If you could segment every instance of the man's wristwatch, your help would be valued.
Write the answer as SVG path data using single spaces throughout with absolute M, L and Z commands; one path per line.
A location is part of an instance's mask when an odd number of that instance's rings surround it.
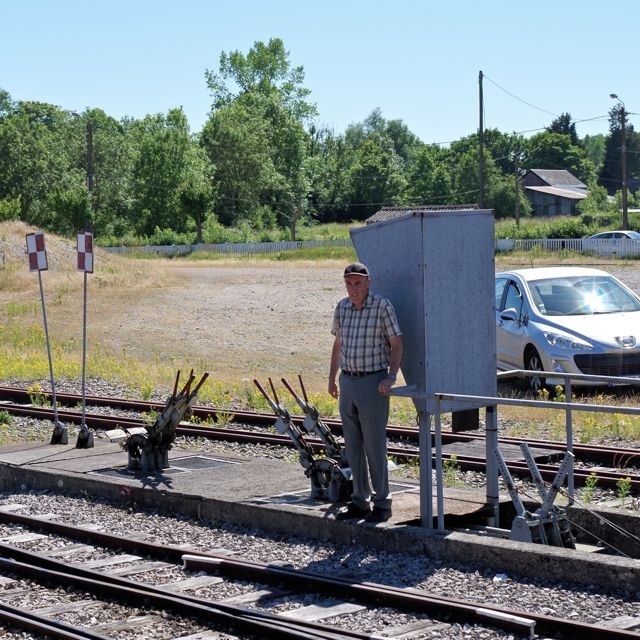
M 396 382 L 397 379 L 397 375 L 393 373 L 389 372 L 387 376 L 387 378 L 389 378 Z

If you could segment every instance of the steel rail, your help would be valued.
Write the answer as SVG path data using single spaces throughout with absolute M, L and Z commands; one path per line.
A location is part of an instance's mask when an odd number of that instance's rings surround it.
M 640 463 L 640 449 L 620 448 L 608 446 L 573 443 L 573 451 L 580 460 L 612 466 L 618 466 L 621 461 L 625 464 Z M 201 405 L 193 405 L 193 415 L 199 419 L 218 421 L 233 414 L 234 422 L 249 424 L 272 426 L 274 419 L 274 414 L 254 411 L 218 409 Z M 165 404 L 158 402 L 99 396 L 89 396 L 86 403 L 95 406 L 110 407 L 139 412 L 163 409 Z M 388 424 L 387 431 L 389 437 L 404 440 L 417 446 L 418 440 L 418 428 Z M 11 401 L 22 404 L 29 404 L 31 397 L 27 389 L 0 386 L 0 401 Z M 485 434 L 459 431 L 451 432 L 442 432 L 443 444 L 484 440 Z M 564 453 L 567 443 L 527 438 L 526 440 L 530 447 L 537 447 Z M 80 394 L 56 393 L 58 403 L 67 406 L 76 406 L 81 400 Z M 342 425 L 338 419 L 322 418 L 335 434 L 342 434 Z M 513 437 L 502 436 L 499 443 L 519 445 L 522 439 Z M 63 412 L 69 422 L 80 423 L 74 412 Z M 304 416 L 292 415 L 292 421 L 297 424 L 303 424 Z M 92 419 L 96 427 L 101 428 L 99 415 L 93 414 Z M 12 405 L 5 405 L 7 412 L 13 412 Z M 121 418 L 121 424 L 127 424 L 127 418 Z M 39 407 L 33 407 L 34 412 L 38 411 Z M 43 413 L 43 419 L 50 419 Z
M 484 604 L 480 605 L 470 601 L 431 595 L 421 590 L 394 587 L 367 582 L 355 583 L 351 580 L 257 563 L 237 560 L 228 556 L 221 556 L 212 560 L 201 554 L 192 556 L 186 553 L 184 559 L 185 567 L 206 571 L 215 568 L 219 573 L 244 579 L 249 575 L 254 579 L 269 584 L 285 581 L 296 588 L 323 589 L 329 593 L 342 593 L 344 597 L 356 598 L 367 603 L 393 607 L 402 610 L 423 613 L 441 618 L 463 622 L 473 621 L 484 626 L 490 626 L 532 634 L 534 625 L 537 634 L 552 638 L 578 638 L 582 640 L 611 640 L 621 638 L 639 638 L 636 632 L 575 621 L 547 615 Z
M 632 462 L 640 463 L 640 449 L 620 448 L 608 446 L 573 443 L 573 451 L 580 460 L 605 464 L 616 464 L 623 460 L 626 465 Z M 199 419 L 217 421 L 232 415 L 235 422 L 248 424 L 272 426 L 274 421 L 274 414 L 247 410 L 221 409 L 200 405 L 193 405 L 193 415 Z M 0 386 L 0 401 L 12 402 L 16 405 L 4 405 L 5 410 L 18 414 L 51 419 L 51 414 L 46 413 L 47 407 L 36 407 L 30 404 L 32 396 L 27 389 Z M 124 409 L 137 412 L 153 410 L 161 410 L 165 405 L 159 402 L 99 396 L 87 396 L 87 405 Z M 389 436 L 417 444 L 418 440 L 418 428 L 388 424 L 387 431 Z M 460 432 L 446 432 L 442 432 L 443 444 L 481 440 L 485 439 L 484 433 Z M 564 452 L 567 443 L 527 438 L 529 446 Z M 77 406 L 81 399 L 79 394 L 64 393 L 56 392 L 57 403 L 67 406 Z M 322 418 L 334 433 L 341 434 L 342 426 L 338 419 Z M 519 445 L 522 439 L 513 437 L 501 436 L 500 443 Z M 75 412 L 62 412 L 68 422 L 81 423 Z M 100 428 L 100 415 L 94 413 L 91 417 L 96 428 Z M 304 416 L 292 414 L 292 419 L 296 424 L 304 422 Z M 32 408 L 33 414 L 15 407 L 28 404 Z M 127 424 L 128 417 L 119 418 L 122 424 Z
M 357 583 L 352 580 L 219 555 L 186 548 L 147 542 L 143 540 L 124 538 L 113 534 L 8 512 L 0 512 L 0 522 L 8 522 L 70 537 L 97 545 L 119 549 L 155 559 L 182 563 L 187 569 L 218 573 L 241 580 L 252 579 L 264 584 L 285 584 L 294 590 L 324 592 L 376 606 L 389 606 L 405 611 L 425 613 L 430 616 L 465 622 L 474 621 L 481 625 L 532 633 L 532 621 L 538 633 L 553 638 L 579 638 L 583 640 L 610 640 L 639 637 L 636 632 L 573 621 L 551 616 L 457 599 L 434 596 L 420 590 L 393 587 L 371 582 Z M 64 573 L 67 579 L 95 580 L 95 572 L 75 566 L 68 566 L 62 562 L 0 544 L 0 554 L 13 560 L 5 566 L 10 569 L 16 563 L 34 562 L 48 571 Z M 120 585 L 127 587 L 133 585 L 144 592 L 166 596 L 167 591 L 156 587 L 141 587 L 141 583 L 99 573 L 99 578 L 118 589 Z M 235 611 L 235 607 L 217 604 L 213 607 L 226 613 Z M 303 637 L 348 637 L 359 638 L 363 636 L 357 634 L 338 636 L 307 635 Z M 204 601 L 186 596 L 179 598 L 199 606 Z M 327 626 L 305 623 L 305 632 Z M 267 619 L 274 618 L 273 614 L 266 614 Z
M 113 640 L 107 636 L 93 632 L 83 627 L 78 627 L 43 616 L 35 614 L 25 609 L 16 607 L 0 602 L 0 622 L 6 625 L 34 632 L 47 638 L 54 638 L 58 640 Z
M 162 588 L 64 563 L 38 554 L 19 549 L 0 543 L 0 566 L 3 570 L 41 583 L 52 584 L 66 589 L 70 585 L 101 598 L 109 598 L 130 607 L 135 606 L 145 609 L 152 608 L 169 611 L 177 616 L 193 618 L 207 624 L 223 625 L 262 637 L 280 639 L 313 640 L 370 640 L 370 635 L 337 628 L 333 631 L 323 625 L 264 612 L 247 609 L 173 593 Z
M 187 437 L 199 437 L 211 440 L 255 444 L 262 444 L 295 448 L 289 436 L 271 433 L 259 433 L 226 427 L 202 426 L 193 426 L 183 422 L 176 430 L 177 435 Z M 86 426 L 108 432 L 118 428 L 125 429 L 146 426 L 144 419 L 125 416 L 111 416 L 87 413 L 84 417 Z M 599 486 L 616 489 L 620 481 L 629 482 L 629 488 L 636 492 L 640 492 L 640 474 L 627 469 L 612 470 L 598 469 L 596 473 Z M 461 470 L 469 470 L 484 473 L 486 469 L 486 458 L 458 453 L 443 454 L 443 460 L 454 460 Z M 51 420 L 53 416 L 52 408 L 17 405 L 0 404 L 9 413 L 46 420 Z M 390 443 L 387 453 L 398 460 L 413 463 L 418 461 L 420 455 L 404 447 L 397 447 Z M 614 465 L 627 464 L 637 456 L 637 451 L 624 449 L 620 450 L 608 449 L 615 455 L 615 459 L 601 460 L 605 464 Z M 507 465 L 511 473 L 520 477 L 530 477 L 530 471 L 525 462 L 509 460 Z M 559 466 L 547 463 L 539 463 L 538 468 L 543 479 L 547 481 L 554 481 Z M 61 421 L 77 424 L 82 424 L 82 415 L 78 412 L 57 409 L 58 417 Z M 589 468 L 573 470 L 574 480 L 578 486 L 583 486 L 593 473 Z M 308 443 L 315 451 L 323 451 L 324 445 L 317 439 L 309 438 Z M 461 433 L 451 434 L 450 442 L 459 442 Z M 502 440 L 498 442 L 516 444 L 522 441 L 516 439 Z M 468 440 L 484 440 L 484 436 L 474 434 L 474 438 L 465 438 Z M 581 456 L 581 448 L 576 445 L 573 450 L 577 456 Z M 590 446 L 587 450 L 587 459 L 594 448 Z M 269 416 L 272 424 L 274 416 Z M 546 446 L 543 442 L 539 446 Z
M 234 415 L 234 421 L 238 422 L 269 426 L 273 425 L 274 419 L 273 413 L 234 409 L 218 409 L 213 407 L 195 404 L 192 408 L 192 415 L 199 419 L 217 421 L 230 415 Z M 166 407 L 164 403 L 156 401 L 132 400 L 120 398 L 101 396 L 87 396 L 86 401 L 87 405 L 99 407 L 109 407 L 138 412 L 145 412 L 151 410 L 159 411 Z M 17 405 L 32 406 L 32 395 L 28 390 L 19 388 L 0 386 L 0 402 L 13 402 Z M 400 438 L 417 439 L 418 435 L 417 427 L 404 427 L 391 425 L 387 427 L 389 434 Z M 59 405 L 66 406 L 76 406 L 80 403 L 82 398 L 79 394 L 64 393 L 56 392 L 56 398 Z M 342 430 L 341 422 L 337 419 L 331 418 L 322 418 L 324 422 L 336 433 L 340 434 Z M 298 415 L 292 415 L 293 422 L 301 425 L 304 421 L 304 416 Z

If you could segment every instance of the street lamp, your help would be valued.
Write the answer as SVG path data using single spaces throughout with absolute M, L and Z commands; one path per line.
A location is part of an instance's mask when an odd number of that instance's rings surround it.
M 621 134 L 621 177 L 622 199 L 622 229 L 629 229 L 628 218 L 628 204 L 627 181 L 626 156 L 626 115 L 625 104 L 615 93 L 611 93 L 610 97 L 618 101 L 621 106 L 620 112 Z

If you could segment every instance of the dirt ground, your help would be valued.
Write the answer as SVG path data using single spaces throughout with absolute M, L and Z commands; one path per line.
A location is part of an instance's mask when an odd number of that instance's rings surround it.
M 333 339 L 330 333 L 333 311 L 338 300 L 345 295 L 341 262 L 306 262 L 297 264 L 256 261 L 246 264 L 189 263 L 173 261 L 154 262 L 151 266 L 163 281 L 128 294 L 129 305 L 113 305 L 108 297 L 103 297 L 89 320 L 90 335 L 115 353 L 126 353 L 142 361 L 186 362 L 197 371 L 209 371 L 212 380 L 238 383 L 256 378 L 266 385 L 269 376 L 277 383 L 283 376 L 294 383 L 301 374 L 308 392 L 326 391 L 330 352 Z M 612 272 L 636 290 L 640 292 L 640 272 L 634 264 L 624 263 L 616 265 L 594 265 Z M 498 269 L 512 268 L 500 265 Z
M 95 273 L 87 275 L 87 349 L 89 355 L 102 352 L 130 357 L 143 363 L 192 368 L 197 375 L 208 370 L 211 380 L 236 384 L 257 378 L 266 385 L 270 376 L 277 382 L 283 376 L 294 383 L 301 374 L 308 392 L 324 392 L 326 388 L 332 337 L 330 333 L 333 310 L 339 298 L 346 294 L 341 276 L 343 263 L 336 261 L 279 262 L 236 258 L 221 261 L 144 260 L 126 258 L 95 248 Z M 76 241 L 45 234 L 49 270 L 41 272 L 50 336 L 81 349 L 83 304 L 83 274 L 76 271 Z M 19 222 L 0 223 L 0 320 L 43 326 L 37 273 L 28 271 L 25 234 L 36 231 Z
M 208 371 L 212 380 L 236 384 L 255 378 L 266 384 L 269 377 L 278 382 L 282 376 L 295 383 L 300 374 L 309 392 L 325 392 L 332 339 L 330 331 L 334 306 L 345 293 L 342 277 L 343 262 L 281 262 L 239 259 L 203 262 L 176 260 L 131 260 L 96 249 L 95 273 L 88 276 L 87 334 L 88 349 L 92 354 L 101 349 L 116 355 L 127 355 L 152 367 L 157 363 L 171 367 L 191 367 L 197 373 Z M 83 279 L 76 269 L 75 241 L 47 236 L 49 270 L 42 275 L 47 301 L 50 334 L 61 340 L 74 341 L 77 349 L 82 335 Z M 42 326 L 37 274 L 28 272 L 25 248 L 25 232 L 33 230 L 20 223 L 0 223 L 0 322 L 9 320 L 12 313 L 18 313 L 19 322 Z M 591 263 L 616 275 L 635 290 L 640 292 L 640 272 L 637 261 L 618 261 L 608 264 L 580 259 L 582 264 Z M 496 269 L 501 270 L 530 264 L 508 264 L 496 259 Z
M 100 311 L 88 319 L 89 331 L 106 347 L 118 353 L 126 353 L 141 360 L 169 362 L 173 359 L 191 361 L 197 371 L 207 370 L 213 379 L 234 382 L 256 378 L 266 384 L 268 376 L 278 381 L 283 377 L 295 382 L 300 374 L 309 391 L 325 391 L 332 339 L 330 330 L 334 306 L 345 293 L 339 264 L 305 263 L 304 267 L 275 263 L 225 266 L 212 263 L 205 265 L 163 262 L 159 275 L 169 281 L 161 286 L 136 292 L 135 303 L 110 310 L 108 302 L 103 300 Z

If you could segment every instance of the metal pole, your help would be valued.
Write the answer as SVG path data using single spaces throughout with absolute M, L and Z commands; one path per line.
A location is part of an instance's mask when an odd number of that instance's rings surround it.
M 432 478 L 432 451 L 430 425 L 430 416 L 426 409 L 426 403 L 424 408 L 418 411 L 419 431 L 419 452 L 420 474 L 420 509 L 421 525 L 426 528 L 433 529 Z
M 52 402 L 54 413 L 54 424 L 58 426 L 58 420 L 57 403 L 53 370 L 48 328 L 47 324 L 46 309 L 41 273 L 41 272 L 38 268 L 38 275 L 43 317 L 47 352 L 52 394 Z
M 87 273 L 85 270 L 84 275 L 83 313 L 83 343 L 82 366 L 82 428 L 86 430 L 86 387 L 85 383 L 86 377 L 86 355 L 87 333 Z
M 622 108 L 620 112 L 621 126 L 621 134 L 622 138 L 621 145 L 621 163 L 622 185 L 622 228 L 626 230 L 629 229 L 628 212 L 627 172 L 626 163 L 626 113 L 624 103 L 622 103 Z
M 567 451 L 572 454 L 568 463 L 567 488 L 569 502 L 569 506 L 575 503 L 575 489 L 573 457 L 573 433 L 572 412 L 568 405 L 566 411 L 566 429 Z M 570 376 L 566 376 L 565 381 L 565 399 L 567 403 L 572 403 L 572 389 Z
M 441 407 L 440 399 L 436 397 L 435 410 L 435 422 L 434 429 L 435 433 L 436 457 L 436 481 L 437 501 L 438 523 L 438 531 L 444 531 L 444 499 L 443 476 L 442 451 Z
M 495 452 L 498 448 L 497 406 L 491 405 L 486 407 L 485 445 L 486 447 L 486 497 L 488 506 L 492 509 L 492 514 L 489 518 L 488 525 L 496 527 L 499 525 L 499 473 L 498 460 L 496 460 Z

